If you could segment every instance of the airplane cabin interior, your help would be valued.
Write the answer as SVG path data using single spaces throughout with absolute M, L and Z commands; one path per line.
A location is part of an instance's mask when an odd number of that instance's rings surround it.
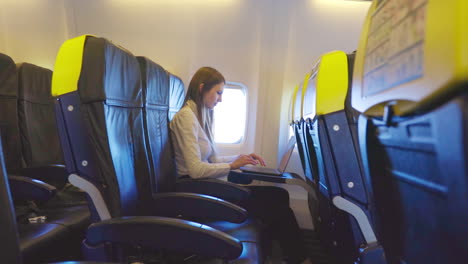
M 65 263 L 203 264 L 468 264 L 468 118 L 468 1 L 460 0 L 75 0 L 0 0 L 0 263 L 11 264 Z M 200 69 L 211 69 L 223 79 L 196 83 Z M 193 119 L 180 119 L 185 112 Z M 216 96 L 212 106 L 208 94 Z

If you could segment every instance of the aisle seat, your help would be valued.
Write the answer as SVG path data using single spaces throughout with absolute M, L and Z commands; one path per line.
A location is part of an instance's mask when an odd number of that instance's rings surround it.
M 305 92 L 304 108 L 305 125 L 305 135 L 310 165 L 317 174 L 319 194 L 320 219 L 319 230 L 320 234 L 337 263 L 354 263 L 359 257 L 362 264 L 362 259 L 368 257 L 369 251 L 382 253 L 375 235 L 373 220 L 373 210 L 371 201 L 369 184 L 364 177 L 362 170 L 357 139 L 356 119 L 356 113 L 350 106 L 350 95 L 348 91 L 353 67 L 354 54 L 347 54 L 341 51 L 334 51 L 322 55 L 311 73 L 308 85 Z M 377 259 L 375 263 L 380 263 Z
M 358 123 L 360 144 L 366 176 L 371 180 L 374 191 L 378 225 L 381 233 L 381 241 L 389 263 L 423 264 L 462 263 L 468 258 L 468 220 L 467 125 L 468 98 L 466 93 L 468 85 L 468 23 L 465 18 L 468 11 L 468 3 L 463 0 L 446 1 L 434 0 L 411 2 L 392 1 L 374 1 L 365 21 L 356 58 L 352 90 L 352 106 L 362 113 Z M 378 52 L 374 51 L 376 46 L 384 47 Z M 402 10 L 405 16 L 397 16 Z M 384 33 L 388 38 L 379 38 Z

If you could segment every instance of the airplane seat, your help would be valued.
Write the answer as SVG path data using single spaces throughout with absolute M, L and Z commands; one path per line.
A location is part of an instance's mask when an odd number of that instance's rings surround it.
M 23 168 L 9 172 L 12 174 L 31 177 L 43 181 L 56 187 L 58 191 L 55 197 L 46 204 L 47 208 L 62 208 L 66 207 L 67 215 L 74 211 L 83 227 L 89 225 L 88 219 L 90 214 L 86 209 L 86 198 L 84 193 L 71 187 L 68 183 L 68 174 L 64 165 L 63 154 L 60 145 L 57 129 L 54 111 L 54 100 L 50 92 L 52 76 L 52 71 L 29 63 L 17 63 L 18 79 L 18 123 L 22 149 L 21 148 Z
M 3 263 L 19 264 L 21 260 L 21 252 L 19 246 L 19 240 L 17 232 L 16 222 L 13 205 L 9 188 L 8 187 L 8 180 L 4 160 L 2 146 L 2 140 L 0 140 L 0 233 L 2 234 L 2 238 L 0 241 L 0 261 Z M 4 54 L 0 54 L 0 69 L 2 69 L 7 58 Z M 5 82 L 3 71 L 0 71 L 0 80 Z
M 463 263 L 468 257 L 468 221 L 467 132 L 468 97 L 466 93 L 468 85 L 468 24 L 464 17 L 468 9 L 467 2 L 462 0 L 448 2 L 435 0 L 414 2 L 374 1 L 367 15 L 356 56 L 352 90 L 352 106 L 362 114 L 358 123 L 358 133 L 365 171 L 372 184 L 375 200 L 378 227 L 388 263 L 420 264 Z M 404 11 L 405 16 L 396 16 L 400 11 Z M 382 47 L 380 53 L 375 50 L 377 46 Z M 375 36 L 389 36 L 385 39 Z
M 5 163 L 6 169 L 14 169 L 21 168 L 21 147 L 18 123 L 18 117 L 16 114 L 18 94 L 18 79 L 16 66 L 13 60 L 9 56 L 0 53 L 0 65 L 1 69 L 0 74 L 1 79 L 0 94 L 0 129 L 2 136 L 2 140 L 4 143 Z
M 183 81 L 177 76 L 170 73 L 169 74 L 169 83 L 170 87 L 169 98 L 169 121 L 171 121 L 174 115 L 182 108 L 185 96 L 185 92 L 184 85 Z
M 54 115 L 53 99 L 50 93 L 50 89 L 52 74 L 51 70 L 27 63 L 17 64 L 18 80 L 18 119 L 22 150 L 24 167 L 40 167 L 46 164 L 63 164 L 63 157 L 59 142 Z M 57 179 L 52 179 L 48 178 L 48 183 L 52 183 L 51 180 L 57 181 Z M 61 178 L 59 181 L 64 182 Z M 47 140 L 43 139 L 47 136 Z M 41 177 L 39 179 L 44 181 Z
M 18 234 L 18 229 L 15 217 L 15 212 L 12 201 L 12 199 L 4 161 L 1 139 L 0 141 L 0 218 L 0 233 L 2 234 L 2 238 L 0 241 L 0 246 L 3 250 L 0 250 L 0 262 L 3 263 L 13 264 L 30 263 L 44 263 L 39 254 L 32 259 L 24 259 L 21 254 L 19 239 Z M 56 264 L 107 264 L 102 262 L 70 261 L 67 261 L 65 262 L 53 262 Z M 55 248 L 55 250 L 60 250 L 60 248 Z
M 314 109 L 309 109 L 306 118 L 306 140 L 311 160 L 317 162 L 312 167 L 318 172 L 319 206 L 320 210 L 319 231 L 329 250 L 335 258 L 336 263 L 353 263 L 360 258 L 359 263 L 365 263 L 364 258 L 369 259 L 369 255 L 381 253 L 381 248 L 378 244 L 375 234 L 374 215 L 370 189 L 362 171 L 358 145 L 355 112 L 349 105 L 349 95 L 348 88 L 350 84 L 349 78 L 352 72 L 353 54 L 346 54 L 340 51 L 334 51 L 322 55 L 312 73 L 307 90 L 308 91 L 305 105 L 311 104 Z
M 85 208 L 67 208 L 63 210 L 53 210 L 49 211 L 47 207 L 43 206 L 53 198 L 56 192 L 56 188 L 43 182 L 28 177 L 9 175 L 9 180 L 17 209 L 16 213 L 20 235 L 20 246 L 24 259 L 48 260 L 55 257 L 78 256 L 80 250 L 74 250 L 73 245 L 79 246 L 83 229 L 89 215 Z M 16 66 L 13 60 L 6 55 L 0 53 L 0 108 L 2 109 L 0 113 L 2 141 L 8 142 L 5 146 L 5 156 L 9 158 L 5 168 L 14 171 L 22 169 L 24 162 L 22 156 L 19 123 L 20 117 L 17 113 L 19 102 L 18 76 Z M 55 251 L 63 247 L 59 254 Z
M 144 110 L 144 129 L 147 142 L 147 152 L 150 157 L 150 166 L 152 174 L 150 182 L 152 189 L 152 194 L 156 196 L 158 192 L 168 192 L 173 191 L 197 193 L 214 196 L 218 198 L 230 200 L 235 194 L 229 196 L 229 192 L 235 192 L 239 189 L 243 190 L 243 187 L 237 186 L 231 191 L 228 189 L 234 184 L 214 179 L 183 179 L 176 182 L 177 176 L 175 165 L 175 159 L 170 139 L 169 122 L 168 113 L 171 109 L 170 104 L 171 98 L 174 94 L 171 81 L 173 75 L 168 72 L 162 67 L 149 59 L 144 57 L 137 57 L 140 64 L 142 79 L 143 95 L 145 103 Z M 235 237 L 252 249 L 258 251 L 257 255 L 260 255 L 260 226 L 255 220 L 250 218 L 242 223 L 232 223 L 201 218 L 196 220 L 204 224 L 227 233 Z M 208 185 L 208 187 L 204 187 L 196 188 L 203 185 Z M 180 109 L 180 103 L 177 107 Z
M 156 172 L 155 177 L 159 179 L 152 184 L 158 184 L 161 186 L 153 186 L 153 193 L 158 189 L 164 191 L 173 190 L 173 185 L 177 191 L 199 193 L 214 196 L 238 204 L 248 198 L 251 190 L 232 183 L 215 179 L 189 179 L 185 178 L 177 179 L 177 174 L 175 168 L 175 159 L 169 131 L 169 121 L 182 106 L 184 98 L 184 86 L 180 78 L 164 70 L 161 66 L 150 60 L 144 57 L 136 57 L 139 61 L 142 73 L 143 87 L 146 102 L 144 112 L 147 117 L 145 120 L 145 130 L 150 147 L 148 151 L 153 158 L 153 167 Z M 167 112 L 169 120 L 164 120 L 158 111 Z M 155 140 L 155 137 L 149 135 L 160 135 L 160 142 Z M 164 175 L 169 175 L 170 179 L 160 179 Z M 158 119 L 159 124 L 151 125 Z M 155 109 L 154 105 L 158 105 L 159 109 Z M 163 180 L 169 182 L 164 184 Z
M 150 164 L 144 132 L 144 106 L 139 63 L 131 53 L 102 38 L 84 35 L 64 42 L 58 53 L 52 83 L 52 93 L 56 98 L 56 111 L 60 136 L 70 182 L 88 193 L 92 201 L 91 207 L 92 219 L 96 222 L 88 228 L 83 245 L 86 258 L 90 260 L 143 262 L 148 257 L 175 262 L 184 260 L 189 263 L 207 260 L 216 260 L 222 262 L 230 260 L 251 263 L 259 263 L 255 255 L 237 239 L 225 233 L 200 223 L 184 220 L 188 218 L 209 218 L 242 223 L 246 218 L 246 211 L 235 205 L 213 197 L 189 193 L 160 192 L 152 196 L 150 180 Z M 168 105 L 156 109 L 165 108 L 163 120 L 167 120 Z M 146 214 L 153 211 L 156 216 Z
M 52 198 L 40 207 L 40 214 L 47 216 L 47 222 L 61 224 L 73 231 L 77 241 L 81 241 L 86 227 L 90 224 L 89 216 L 84 193 L 65 186 L 68 181 L 62 153 L 57 132 L 54 110 L 54 100 L 50 93 L 52 74 L 51 70 L 27 63 L 21 63 L 17 65 L 18 81 L 18 100 L 17 107 L 18 123 L 21 145 L 22 169 L 9 171 L 10 175 L 26 176 L 43 181 L 56 187 L 58 191 Z

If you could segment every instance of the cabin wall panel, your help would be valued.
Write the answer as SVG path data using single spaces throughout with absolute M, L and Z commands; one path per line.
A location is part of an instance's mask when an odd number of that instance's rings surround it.
M 219 69 L 229 80 L 242 82 L 249 87 L 249 120 L 246 146 L 240 151 L 247 152 L 256 151 L 263 155 L 269 164 L 276 164 L 287 140 L 288 110 L 293 87 L 312 66 L 321 53 L 334 49 L 353 50 L 357 45 L 361 25 L 369 4 L 360 2 L 329 0 L 298 0 L 292 1 L 270 0 L 230 0 L 204 1 L 203 5 L 194 0 L 160 0 L 156 1 L 146 0 L 131 1 L 121 0 L 104 0 L 100 1 L 86 0 L 77 1 L 31 0 L 25 1 L 3 0 L 2 11 L 0 49 L 18 61 L 27 61 L 52 68 L 58 48 L 65 39 L 84 34 L 93 34 L 108 38 L 130 50 L 137 55 L 144 55 L 159 63 L 167 69 L 181 76 L 187 85 L 192 74 L 201 66 L 209 65 Z M 240 150 L 225 148 L 222 152 L 229 154 Z
M 7 30 L 6 25 L 6 12 L 7 10 L 3 8 L 0 8 L 0 52 L 2 52 L 6 53 L 6 44 L 7 38 L 6 34 Z
M 52 69 L 54 64 L 56 54 L 61 43 L 67 38 L 65 22 L 65 15 L 63 11 L 63 2 L 52 0 L 30 0 L 26 1 L 2 0 L 2 22 L 1 30 L 2 40 L 0 43 L 2 52 L 12 57 L 17 62 L 30 62 L 48 68 Z
M 262 48 L 269 43 L 262 43 L 263 15 L 269 12 L 270 7 L 262 5 L 262 1 L 250 1 L 246 0 L 232 1 L 210 1 L 203 5 L 198 1 L 183 0 L 184 6 L 176 1 L 101 1 L 83 0 L 78 3 L 72 2 L 75 20 L 74 24 L 76 28 L 75 35 L 88 34 L 93 34 L 106 37 L 127 48 L 135 54 L 146 56 L 182 78 L 187 86 L 191 76 L 197 69 L 203 66 L 212 66 L 221 71 L 229 81 L 243 82 L 249 89 L 249 120 L 246 142 L 241 149 L 222 146 L 221 154 L 232 154 L 240 151 L 245 153 L 254 151 L 255 140 L 257 104 Z M 98 24 L 95 17 L 99 17 Z M 267 24 L 268 29 L 272 26 Z
M 309 72 L 315 64 L 319 56 L 324 53 L 335 50 L 342 50 L 348 52 L 352 52 L 357 48 L 361 30 L 370 2 L 333 0 L 305 0 L 303 1 L 294 1 L 293 11 L 291 16 L 292 20 L 288 32 L 288 47 L 286 51 L 287 56 L 284 77 L 282 81 L 282 88 L 281 113 L 278 117 L 277 123 L 280 124 L 279 149 L 277 160 L 285 147 L 289 133 L 290 102 L 295 86 L 301 82 L 304 78 L 305 74 Z M 291 159 L 288 170 L 296 172 L 303 175 L 302 169 L 297 151 L 296 151 Z
M 262 23 L 261 61 L 258 91 L 259 95 L 257 100 L 259 107 L 257 114 L 257 125 L 255 146 L 255 150 L 261 154 L 268 165 L 274 167 L 277 163 L 278 149 L 278 145 L 281 141 L 279 138 L 279 117 L 281 113 L 282 84 L 285 70 L 287 55 L 285 51 L 288 49 L 288 31 L 291 20 L 292 5 L 287 1 L 277 0 L 265 0 L 262 4 L 270 10 L 265 11 Z

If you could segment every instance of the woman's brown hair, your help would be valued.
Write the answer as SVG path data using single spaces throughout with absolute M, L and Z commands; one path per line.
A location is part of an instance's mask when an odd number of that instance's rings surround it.
M 205 109 L 205 106 L 203 102 L 203 96 L 209 91 L 216 85 L 221 83 L 225 84 L 225 78 L 220 72 L 213 68 L 209 67 L 202 67 L 194 74 L 189 84 L 186 96 L 184 100 L 184 105 L 186 105 L 189 100 L 193 100 L 197 107 L 198 121 L 199 119 L 200 124 L 208 135 L 211 138 L 212 114 L 212 110 L 208 109 Z M 203 112 L 208 110 L 208 115 L 205 120 Z M 202 83 L 203 85 L 202 89 L 199 88 Z

